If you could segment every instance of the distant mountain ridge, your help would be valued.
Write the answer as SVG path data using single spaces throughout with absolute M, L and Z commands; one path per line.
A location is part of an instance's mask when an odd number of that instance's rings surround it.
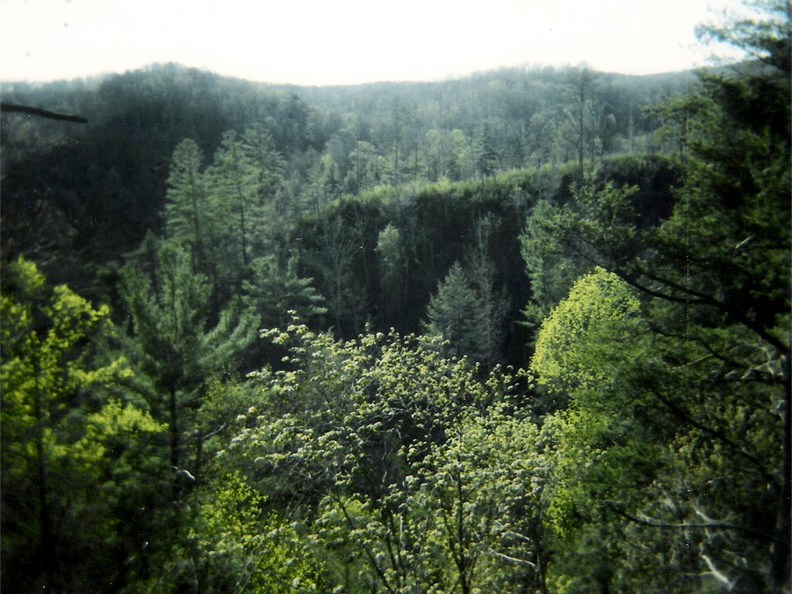
M 327 187 L 323 201 L 385 185 L 469 179 L 507 170 L 565 162 L 575 155 L 570 114 L 576 100 L 571 91 L 580 69 L 502 69 L 439 82 L 376 83 L 350 86 L 308 87 L 252 82 L 173 64 L 155 64 L 139 70 L 84 79 L 46 83 L 3 83 L 2 100 L 87 117 L 87 126 L 5 112 L 0 119 L 2 150 L 3 247 L 5 254 L 34 253 L 42 227 L 55 226 L 59 238 L 89 261 L 106 261 L 138 245 L 147 230 L 159 231 L 170 158 L 178 142 L 193 137 L 209 162 L 225 131 L 242 131 L 255 123 L 265 123 L 285 161 L 286 195 L 297 201 L 320 177 Z M 592 76 L 585 100 L 586 145 L 595 158 L 626 152 L 658 152 L 668 148 L 656 132 L 664 123 L 645 109 L 669 96 L 687 91 L 696 80 L 692 72 L 639 76 L 586 72 Z

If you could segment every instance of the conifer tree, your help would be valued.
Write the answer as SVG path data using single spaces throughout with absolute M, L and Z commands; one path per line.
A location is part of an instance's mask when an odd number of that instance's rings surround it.
M 327 309 L 321 305 L 325 299 L 312 287 L 313 279 L 299 276 L 299 258 L 297 253 L 291 253 L 284 266 L 274 254 L 254 259 L 252 263 L 252 280 L 244 281 L 245 301 L 260 318 L 262 326 L 268 328 L 284 327 L 291 323 L 292 314 L 307 322 L 326 313 Z
M 236 264 L 237 283 L 246 275 L 255 249 L 261 245 L 256 235 L 264 221 L 264 210 L 259 200 L 258 172 L 245 150 L 245 146 L 234 131 L 229 131 L 224 134 L 220 145 L 215 153 L 213 163 L 208 172 L 212 190 L 213 198 L 218 204 L 217 211 L 219 220 L 225 223 L 224 238 L 229 244 L 228 254 Z
M 427 321 L 424 328 L 428 335 L 441 337 L 448 342 L 444 350 L 447 355 L 458 357 L 468 355 L 477 360 L 481 353 L 479 321 L 483 315 L 479 296 L 471 285 L 460 263 L 455 262 L 439 286 L 436 294 L 432 296 L 427 308 Z
M 220 242 L 222 235 L 220 224 L 222 217 L 218 202 L 212 194 L 212 188 L 203 169 L 203 156 L 196 142 L 191 139 L 185 139 L 176 147 L 171 162 L 165 208 L 165 227 L 167 236 L 170 240 L 185 246 L 191 254 L 193 270 L 210 278 L 212 285 L 212 301 L 215 308 L 219 307 L 220 300 L 224 298 L 226 291 L 223 286 L 227 281 L 220 265 L 218 256 L 222 249 Z
M 256 123 L 245 131 L 242 138 L 243 152 L 252 165 L 254 170 L 258 206 L 263 207 L 277 205 L 282 189 L 285 162 L 282 156 L 278 151 L 268 127 L 262 123 Z
M 209 209 L 208 194 L 202 170 L 203 164 L 203 156 L 196 142 L 191 139 L 185 139 L 176 147 L 171 162 L 165 210 L 167 231 L 170 238 L 184 243 L 189 246 L 194 258 L 194 269 L 203 270 L 207 251 L 205 236 L 208 234 L 206 221 L 213 216 Z
M 161 420 L 168 423 L 170 434 L 170 456 L 172 467 L 181 468 L 186 447 L 184 438 L 193 423 L 192 414 L 197 405 L 200 391 L 205 381 L 231 363 L 253 339 L 258 323 L 252 313 L 242 309 L 238 303 L 232 301 L 221 310 L 213 322 L 210 317 L 210 287 L 206 278 L 192 270 L 189 254 L 180 246 L 167 242 L 153 246 L 154 267 L 147 271 L 132 261 L 122 271 L 121 295 L 132 319 L 132 329 L 145 354 L 147 369 L 154 380 L 161 400 L 153 404 Z

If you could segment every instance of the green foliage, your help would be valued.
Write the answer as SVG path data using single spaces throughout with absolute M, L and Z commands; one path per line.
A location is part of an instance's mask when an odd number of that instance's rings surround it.
M 598 267 L 593 272 L 578 279 L 570 291 L 568 297 L 552 310 L 543 322 L 538 335 L 530 368 L 537 376 L 537 383 L 557 394 L 575 394 L 595 390 L 614 375 L 614 366 L 619 364 L 629 345 L 635 345 L 637 337 L 647 329 L 641 327 L 640 304 L 635 293 L 617 276 Z M 609 360 L 608 351 L 613 349 L 613 345 L 617 345 L 619 360 Z
M 314 577 L 321 563 L 312 559 L 311 552 L 291 524 L 274 513 L 266 513 L 263 508 L 266 498 L 247 484 L 242 476 L 232 472 L 215 476 L 215 487 L 211 493 L 198 491 L 189 499 L 189 504 L 194 507 L 185 539 L 180 543 L 158 575 L 137 585 L 137 589 L 155 593 L 163 593 L 181 589 L 211 593 L 242 592 L 260 593 L 319 592 Z
M 49 84 L 42 92 L 76 108 L 93 106 L 95 125 L 73 138 L 77 152 L 61 132 L 2 117 L 3 137 L 27 157 L 3 153 L 4 222 L 3 252 L 16 258 L 2 269 L 2 446 L 3 580 L 24 591 L 371 592 L 789 592 L 791 451 L 790 413 L 789 2 L 759 2 L 768 15 L 701 29 L 703 37 L 737 46 L 756 59 L 715 75 L 624 78 L 581 69 L 501 72 L 434 84 L 284 90 L 251 86 L 168 65 L 84 85 L 76 98 Z M 94 294 L 118 295 L 131 337 L 113 331 L 108 306 L 96 307 L 63 285 L 52 288 L 20 252 L 37 254 L 50 279 L 76 278 Z M 527 361 L 526 341 L 533 346 L 531 374 L 503 372 L 497 361 Z M 525 305 L 526 329 L 514 331 L 512 304 Z M 251 334 L 262 324 L 275 329 L 254 347 Z M 337 337 L 312 329 L 331 326 Z
M 298 273 L 298 254 L 293 252 L 288 259 L 284 267 L 274 255 L 254 259 L 251 265 L 252 271 L 252 280 L 242 282 L 246 301 L 259 316 L 261 325 L 268 327 L 278 327 L 289 323 L 290 310 L 294 312 L 302 319 L 309 320 L 326 313 L 326 309 L 321 305 L 324 300 L 316 291 L 312 285 L 312 279 L 300 277 Z
M 147 245 L 141 259 L 152 259 L 154 267 L 147 272 L 130 262 L 122 271 L 123 281 L 119 290 L 132 319 L 134 334 L 144 353 L 145 368 L 154 380 L 157 393 L 152 405 L 159 418 L 168 422 L 171 434 L 171 462 L 174 467 L 179 467 L 183 448 L 182 435 L 192 422 L 190 418 L 198 392 L 212 375 L 223 370 L 234 361 L 253 339 L 257 322 L 255 315 L 232 302 L 220 312 L 216 320 L 210 321 L 210 288 L 206 278 L 192 270 L 189 253 L 177 245 L 153 242 Z
M 365 294 L 359 284 L 355 282 L 355 267 L 360 251 L 358 228 L 347 228 L 343 218 L 339 215 L 323 222 L 318 231 L 317 248 L 306 255 L 306 260 L 314 270 L 322 293 L 326 298 L 328 309 L 336 331 L 341 336 L 347 336 L 362 329 L 365 309 Z
M 544 421 L 554 446 L 554 482 L 547 511 L 558 547 L 549 582 L 566 591 L 624 588 L 637 581 L 660 591 L 711 591 L 718 587 L 748 591 L 785 592 L 789 586 L 790 417 L 789 412 L 789 152 L 788 59 L 777 54 L 788 46 L 789 12 L 772 30 L 785 32 L 764 37 L 765 24 L 755 24 L 769 68 L 750 68 L 736 76 L 704 77 L 696 112 L 690 112 L 682 164 L 684 177 L 672 214 L 657 226 L 640 224 L 632 208 L 631 189 L 617 190 L 612 186 L 580 186 L 570 204 L 546 207 L 545 220 L 535 220 L 531 241 L 539 247 L 543 236 L 551 240 L 550 250 L 574 265 L 598 264 L 631 285 L 580 280 L 590 291 L 574 290 L 549 316 L 539 336 L 533 366 L 570 397 L 569 408 Z M 654 560 L 649 563 L 626 544 L 631 541 Z M 591 556 L 594 539 L 601 541 L 600 554 Z M 587 324 L 589 317 L 608 323 Z
M 427 320 L 426 331 L 428 335 L 441 337 L 449 342 L 445 350 L 449 356 L 460 356 L 469 355 L 474 358 L 478 353 L 478 329 L 477 318 L 480 314 L 479 300 L 477 294 L 470 284 L 460 264 L 456 261 L 451 267 L 444 280 L 439 284 L 437 294 L 431 299 L 427 309 Z
M 205 227 L 213 215 L 209 209 L 206 183 L 202 172 L 203 164 L 203 156 L 196 142 L 191 139 L 185 139 L 176 148 L 173 155 L 168 182 L 167 200 L 165 210 L 168 232 L 170 237 L 190 245 L 200 265 L 206 256 L 207 240 L 203 235 L 212 233 Z
M 543 478 L 543 461 L 539 451 L 538 429 L 529 422 L 493 412 L 485 416 L 472 416 L 458 426 L 453 436 L 444 444 L 436 446 L 420 466 L 419 484 L 412 506 L 426 508 L 432 519 L 426 538 L 435 542 L 444 567 L 445 589 L 458 585 L 461 592 L 510 590 L 516 587 L 530 589 L 542 587 L 544 578 L 544 556 L 541 527 Z
M 2 391 L 2 431 L 3 581 L 24 589 L 61 588 L 71 591 L 101 591 L 142 543 L 127 522 L 145 523 L 149 513 L 138 506 L 155 495 L 157 477 L 163 471 L 161 451 L 152 440 L 164 429 L 146 411 L 123 399 L 135 399 L 126 387 L 134 374 L 122 355 L 102 351 L 99 347 L 103 338 L 113 334 L 107 306 L 96 308 L 64 285 L 51 288 L 33 263 L 20 258 L 4 267 L 2 299 L 2 366 L 0 372 Z
M 495 290 L 493 266 L 483 251 L 473 251 L 466 270 L 457 262 L 453 264 L 446 277 L 439 285 L 437 292 L 430 300 L 427 310 L 426 334 L 446 340 L 442 350 L 448 356 L 461 357 L 465 355 L 490 367 L 497 360 L 502 334 L 502 328 L 507 309 L 507 301 L 503 294 Z
M 265 509 L 288 509 L 299 521 L 301 537 L 324 563 L 318 583 L 356 593 L 376 588 L 405 592 L 479 588 L 542 579 L 539 545 L 532 544 L 542 535 L 535 516 L 524 514 L 529 507 L 539 514 L 538 497 L 542 484 L 532 472 L 540 462 L 534 445 L 538 430 L 527 421 L 519 421 L 499 412 L 513 386 L 511 378 L 497 371 L 483 384 L 465 362 L 445 359 L 433 348 L 424 348 L 416 337 L 370 334 L 342 343 L 298 325 L 267 333 L 273 341 L 291 346 L 287 361 L 291 370 L 264 370 L 253 375 L 251 407 L 235 420 L 236 433 L 215 463 L 226 469 L 236 466 L 267 499 Z

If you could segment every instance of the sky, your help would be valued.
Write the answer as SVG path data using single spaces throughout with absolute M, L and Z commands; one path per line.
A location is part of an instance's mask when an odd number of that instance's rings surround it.
M 694 35 L 694 26 L 705 21 L 717 21 L 724 8 L 738 6 L 735 0 L 219 0 L 0 0 L 0 81 L 69 79 L 135 69 L 154 63 L 174 62 L 223 74 L 257 81 L 306 85 L 356 84 L 379 81 L 440 80 L 503 67 L 576 65 L 584 62 L 596 70 L 629 74 L 645 74 L 681 70 L 706 64 L 711 51 L 701 47 Z

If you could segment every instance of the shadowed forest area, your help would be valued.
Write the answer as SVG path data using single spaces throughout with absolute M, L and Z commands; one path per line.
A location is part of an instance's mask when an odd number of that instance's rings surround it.
M 45 84 L 3 83 L 0 112 L 2 224 L 1 431 L 2 590 L 9 592 L 294 593 L 790 593 L 792 460 L 790 384 L 790 2 L 766 0 L 762 19 L 701 28 L 702 41 L 725 42 L 745 50 L 748 59 L 732 66 L 653 76 L 612 75 L 587 68 L 505 69 L 442 82 L 303 87 L 253 83 L 167 63 L 117 75 Z

